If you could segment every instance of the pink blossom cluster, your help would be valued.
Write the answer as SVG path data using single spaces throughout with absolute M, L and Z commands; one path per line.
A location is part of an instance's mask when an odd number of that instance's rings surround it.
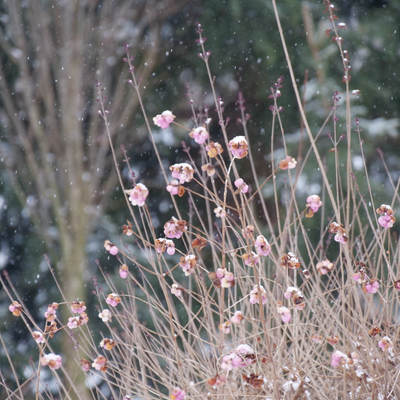
M 190 137 L 194 139 L 196 143 L 200 144 L 204 144 L 207 140 L 209 138 L 209 134 L 205 128 L 203 127 L 196 127 L 198 128 L 194 128 L 189 134 Z
M 231 322 L 238 325 L 244 318 L 244 317 L 241 311 L 239 310 L 237 310 L 231 318 L 230 317 Z
M 235 285 L 235 278 L 233 273 L 226 270 L 226 268 L 218 268 L 216 274 L 216 275 L 219 280 L 222 288 L 227 288 L 231 287 Z
M 283 266 L 286 270 L 287 268 L 292 269 L 296 269 L 300 268 L 301 265 L 298 259 L 292 252 L 288 252 L 288 253 L 283 255 L 281 259 L 281 266 Z
M 214 209 L 214 213 L 216 214 L 216 217 L 221 218 L 226 218 L 227 214 L 225 210 L 220 206 L 218 206 L 218 207 Z
M 166 251 L 167 251 L 168 254 L 171 255 L 175 254 L 175 245 L 173 241 L 169 239 L 162 238 L 155 240 L 155 248 L 158 253 L 162 253 Z
M 164 224 L 164 233 L 167 238 L 171 239 L 175 238 L 177 239 L 181 238 L 182 234 L 187 231 L 187 222 L 182 220 L 179 220 L 172 216 L 171 220 Z
M 106 303 L 114 307 L 116 307 L 121 301 L 121 297 L 114 293 L 111 293 L 111 295 L 110 293 L 106 299 Z
M 317 212 L 322 205 L 322 203 L 321 198 L 317 195 L 309 195 L 306 200 L 307 202 L 306 207 L 309 207 L 314 213 Z
M 260 256 L 257 254 L 253 252 L 249 253 L 246 253 L 242 255 L 242 257 L 244 260 L 245 265 L 252 266 L 254 267 L 256 264 L 260 262 Z
M 13 301 L 13 302 L 9 307 L 9 311 L 12 312 L 14 316 L 20 316 L 20 315 L 22 311 L 22 306 L 17 301 Z
M 94 361 L 92 364 L 92 367 L 99 371 L 105 372 L 107 369 L 107 361 L 105 357 L 103 356 L 98 356 Z
M 291 156 L 287 156 L 287 157 L 279 162 L 279 166 L 282 170 L 293 169 L 296 167 L 297 163 L 297 161 L 293 158 Z
M 205 148 L 207 152 L 207 154 L 210 158 L 214 158 L 223 153 L 223 149 L 221 145 L 217 142 L 210 142 Z
M 255 304 L 260 302 L 260 294 L 261 296 L 261 301 L 263 305 L 266 303 L 267 299 L 267 295 L 266 291 L 262 285 L 255 285 L 251 291 L 250 294 L 250 302 L 251 304 Z
M 49 353 L 40 358 L 40 364 L 43 366 L 47 366 L 51 369 L 56 370 L 60 368 L 62 364 L 62 359 L 60 355 L 57 355 L 53 353 Z
M 86 309 L 85 303 L 82 301 L 78 301 L 78 300 L 71 303 L 71 309 L 73 313 L 79 313 L 79 314 L 83 313 Z
M 377 293 L 380 286 L 379 282 L 377 278 L 374 278 L 370 279 L 365 272 L 364 268 L 360 268 L 354 275 L 353 273 L 353 280 L 357 282 L 358 284 L 362 284 L 362 289 L 364 293 L 373 293 L 371 294 Z
M 190 254 L 186 256 L 182 256 L 180 259 L 179 265 L 185 273 L 186 277 L 195 272 L 195 268 L 197 264 L 197 257 L 194 255 Z
M 160 115 L 155 115 L 157 116 L 153 117 L 153 121 L 155 125 L 160 127 L 163 129 L 168 128 L 169 126 L 173 121 L 176 118 L 175 115 L 173 115 L 171 111 L 167 110 L 166 110 Z
M 133 189 L 125 191 L 129 196 L 129 200 L 130 200 L 133 206 L 137 206 L 142 207 L 145 203 L 146 200 L 149 193 L 149 191 L 145 185 L 141 183 L 138 183 Z
M 207 380 L 207 384 L 215 388 L 218 387 L 224 386 L 226 382 L 226 376 L 223 374 L 217 374 L 217 375 Z
M 56 312 L 58 308 L 59 304 L 54 302 L 48 306 L 47 310 L 44 314 L 45 318 L 49 321 L 52 321 L 56 319 Z
M 284 297 L 287 299 L 291 299 L 294 307 L 298 310 L 303 310 L 305 306 L 305 301 L 304 297 L 302 293 L 298 288 L 294 287 L 288 287 L 284 293 Z
M 243 136 L 236 136 L 236 137 L 229 141 L 229 147 L 234 157 L 241 159 L 245 157 L 248 153 L 248 144 L 246 138 Z
M 316 264 L 316 267 L 320 275 L 324 275 L 326 274 L 333 269 L 333 263 L 326 259 L 326 260 L 321 261 Z
M 240 178 L 234 181 L 234 185 L 239 189 L 241 193 L 246 194 L 248 192 L 249 188 L 249 187 L 244 181 L 242 178 Z
M 229 334 L 230 332 L 230 327 L 231 321 L 225 321 L 224 323 L 219 325 L 219 330 L 223 332 L 225 334 Z
M 393 346 L 393 342 L 391 340 L 388 336 L 384 336 L 378 343 L 378 346 L 385 352 L 390 350 Z
M 176 297 L 180 297 L 182 293 L 182 290 L 179 285 L 174 283 L 171 287 L 171 293 L 175 295 Z
M 127 265 L 125 264 L 124 264 L 120 266 L 119 270 L 119 274 L 122 279 L 126 279 L 128 275 L 129 269 Z
M 311 195 L 307 197 L 307 201 L 306 208 L 307 206 L 306 213 L 306 217 L 308 218 L 312 218 L 322 205 L 322 202 L 319 196 L 317 195 Z
M 332 358 L 331 365 L 334 367 L 338 367 L 339 365 L 343 365 L 349 363 L 350 360 L 348 356 L 342 352 L 338 350 L 336 350 L 336 351 L 332 353 Z
M 194 171 L 193 167 L 187 163 L 178 163 L 180 164 L 175 164 L 169 167 L 172 172 L 172 177 L 178 179 L 179 179 L 180 183 L 182 184 L 186 182 L 189 182 L 193 179 Z
M 38 331 L 33 331 L 32 334 L 33 339 L 37 342 L 35 343 L 45 343 L 45 341 L 46 341 L 42 332 Z
M 271 251 L 271 247 L 269 243 L 263 235 L 258 235 L 254 244 L 255 245 L 257 254 L 263 256 L 268 256 Z
M 343 244 L 347 244 L 348 242 L 348 240 L 345 229 L 344 229 L 343 225 L 339 225 L 338 223 L 334 222 L 333 222 L 330 224 L 329 231 L 330 232 L 335 234 L 334 239 L 335 241 Z
M 166 186 L 166 190 L 173 195 L 178 195 L 181 197 L 185 192 L 185 190 L 181 185 L 178 180 L 174 179 Z
M 175 387 L 171 395 L 170 394 L 170 399 L 173 400 L 184 400 L 186 396 L 186 392 L 180 388 L 179 387 Z
M 245 239 L 253 239 L 254 235 L 254 231 L 255 229 L 253 225 L 249 225 L 242 229 L 242 234 Z M 257 251 L 258 254 L 263 255 L 261 254 Z M 257 248 L 257 243 L 256 246 Z
M 393 215 L 393 209 L 388 205 L 383 204 L 375 211 L 380 215 L 381 215 L 378 219 L 379 224 L 383 227 L 388 229 L 393 227 L 393 226 L 395 222 L 395 218 Z
M 104 338 L 100 343 L 100 347 L 106 350 L 110 351 L 116 344 L 114 340 L 106 338 Z
M 71 329 L 74 329 L 81 325 L 82 325 L 86 324 L 89 320 L 86 313 L 82 312 L 79 316 L 75 317 L 71 317 L 69 318 L 67 326 Z
M 105 239 L 104 246 L 105 250 L 109 252 L 112 255 L 117 255 L 119 251 L 118 247 L 112 243 L 107 239 L 106 241 Z
M 278 314 L 280 314 L 282 321 L 285 323 L 289 322 L 291 320 L 291 316 L 290 311 L 288 308 L 283 306 L 281 302 L 277 302 L 277 310 Z
M 344 354 L 344 353 L 338 350 L 336 350 L 332 355 L 332 359 L 331 364 L 333 367 L 337 367 L 340 365 L 345 366 L 346 370 L 349 366 L 357 364 L 359 361 L 359 357 L 358 353 L 354 352 L 348 354 Z
M 98 317 L 102 319 L 102 321 L 106 323 L 110 321 L 111 321 L 112 315 L 111 311 L 109 309 L 105 309 L 99 313 L 98 316 Z
M 235 349 L 230 351 L 230 353 L 222 357 L 221 368 L 226 371 L 229 371 L 235 368 L 236 369 L 242 368 L 252 364 L 254 361 L 254 350 L 250 346 L 246 344 L 242 344 Z

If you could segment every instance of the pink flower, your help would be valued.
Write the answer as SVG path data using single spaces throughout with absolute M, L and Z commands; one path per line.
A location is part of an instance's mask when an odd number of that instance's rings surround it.
M 178 195 L 179 193 L 179 189 L 180 185 L 178 181 L 177 180 L 173 180 L 167 185 L 166 190 L 169 192 L 173 195 Z
M 222 330 L 224 334 L 228 334 L 230 333 L 230 329 L 229 325 L 232 323 L 229 321 L 225 321 L 224 323 L 219 325 L 219 329 L 221 332 Z
M 168 128 L 169 126 L 173 121 L 176 117 L 173 115 L 171 111 L 167 110 L 160 115 L 158 115 L 152 119 L 155 125 L 160 127 L 163 129 Z
M 249 189 L 249 186 L 243 181 L 244 180 L 240 178 L 234 181 L 234 185 L 239 189 L 240 189 L 241 193 L 247 193 Z
M 209 133 L 207 131 L 204 127 L 196 127 L 198 128 L 194 128 L 189 134 L 189 136 L 193 138 L 198 144 L 204 144 L 209 137 Z
M 53 303 L 49 305 L 47 310 L 44 314 L 45 318 L 50 321 L 54 320 L 56 317 L 56 311 L 58 308 L 58 303 L 54 303 L 56 302 Z
M 291 316 L 290 311 L 289 309 L 281 305 L 283 303 L 279 302 L 278 301 L 277 311 L 281 316 L 282 321 L 285 323 L 289 322 L 291 320 Z
M 242 257 L 244 260 L 245 265 L 254 266 L 260 261 L 260 256 L 256 254 L 253 252 L 249 253 L 245 253 Z
M 115 341 L 111 339 L 105 338 L 100 343 L 100 347 L 106 350 L 110 351 L 116 345 Z
M 102 319 L 102 321 L 106 323 L 110 321 L 111 321 L 112 315 L 111 311 L 108 309 L 104 309 L 103 311 L 98 314 L 98 317 Z
M 174 217 L 172 217 L 170 221 L 167 222 L 164 226 L 164 233 L 166 237 L 171 239 L 175 238 L 179 239 L 182 236 L 183 232 L 187 231 L 187 222 L 182 220 L 178 220 Z
M 82 301 L 76 301 L 71 303 L 71 308 L 72 312 L 81 314 L 82 313 L 86 310 L 86 307 L 84 302 Z
M 379 282 L 375 279 L 371 279 L 370 282 L 365 285 L 365 292 L 368 293 L 377 293 L 378 290 L 380 285 L 379 286 Z
M 340 351 L 336 350 L 333 354 L 332 352 L 332 358 L 331 365 L 334 367 L 336 367 L 340 365 L 341 364 L 346 364 L 349 360 L 349 359 L 346 354 L 345 354 Z
M 175 254 L 175 245 L 173 241 L 168 239 L 160 238 L 161 239 L 157 239 L 155 243 L 155 248 L 158 253 L 162 253 L 166 251 L 167 251 L 168 254 L 171 255 Z
M 9 311 L 13 313 L 14 316 L 20 316 L 20 315 L 22 311 L 22 307 L 17 301 L 13 301 L 13 302 L 9 307 Z
M 242 234 L 245 239 L 253 239 L 254 233 L 254 227 L 253 225 L 249 225 L 245 227 L 247 228 L 242 229 Z M 258 251 L 256 252 L 261 255 Z M 257 247 L 257 244 L 256 245 Z
M 296 167 L 297 163 L 297 161 L 293 158 L 291 156 L 287 156 L 283 161 L 282 159 L 279 163 L 279 166 L 282 170 L 293 169 Z
M 190 182 L 193 178 L 194 172 L 193 168 L 187 163 L 181 163 L 179 164 L 175 164 L 169 167 L 172 172 L 172 177 L 178 179 L 179 179 L 180 183 L 182 184 L 186 182 Z
M 322 205 L 322 202 L 319 196 L 317 195 L 312 195 L 308 196 L 306 201 L 307 201 L 306 207 L 309 207 L 314 213 L 317 212 Z
M 292 269 L 296 269 L 300 268 L 301 265 L 298 259 L 292 252 L 288 252 L 288 253 L 283 255 L 281 259 L 281 266 L 283 266 L 286 270 L 287 268 Z
M 171 288 L 171 293 L 175 295 L 176 297 L 180 297 L 182 293 L 182 291 L 178 284 L 173 284 Z
M 83 371 L 88 372 L 90 369 L 90 361 L 82 358 L 80 362 L 80 365 Z
M 326 274 L 333 269 L 333 263 L 332 263 L 328 260 L 324 260 L 322 261 L 317 263 L 316 267 L 321 276 Z
M 112 255 L 117 255 L 119 251 L 118 247 L 112 243 L 107 239 L 104 243 L 104 248 Z
M 393 209 L 388 205 L 382 204 L 376 211 L 381 217 L 377 219 L 379 223 L 382 227 L 387 228 L 392 228 L 395 221 L 395 217 L 393 215 Z
M 207 152 L 207 154 L 210 158 L 214 158 L 218 155 L 222 154 L 223 150 L 221 145 L 219 143 L 215 142 L 210 142 L 205 148 Z
M 121 298 L 116 294 L 115 293 L 110 293 L 106 299 L 106 303 L 110 305 L 115 307 L 121 302 Z
M 49 366 L 49 368 L 55 370 L 60 368 L 62 364 L 62 359 L 60 355 L 56 355 L 52 353 L 50 353 L 46 355 L 42 357 L 41 356 L 40 362 L 42 366 Z
M 216 217 L 222 218 L 226 218 L 227 215 L 225 210 L 222 207 L 218 206 L 218 207 L 214 209 L 214 213 L 216 214 Z
M 261 295 L 261 300 L 263 305 L 266 303 L 267 299 L 267 295 L 265 290 L 262 285 L 258 286 L 259 285 L 255 285 L 253 289 L 251 290 L 250 295 L 250 302 L 251 304 L 255 304 L 260 302 L 259 295 L 259 291 Z
M 235 314 L 230 318 L 231 322 L 238 325 L 244 318 L 244 317 L 241 311 L 239 310 L 235 312 Z
M 131 202 L 133 206 L 138 206 L 140 207 L 144 205 L 149 192 L 146 186 L 140 183 L 138 183 L 132 190 L 128 190 L 126 191 L 129 195 L 129 199 Z
M 388 336 L 384 336 L 381 341 L 379 341 L 378 345 L 382 350 L 382 351 L 386 352 L 387 351 L 393 347 L 393 344 L 391 340 Z
M 400 280 L 398 280 L 394 282 L 394 288 L 399 291 L 400 291 Z
M 285 292 L 283 296 L 287 299 L 291 299 L 294 307 L 298 310 L 303 310 L 306 304 L 305 305 L 305 300 L 301 291 L 295 287 L 288 287 Z
M 302 293 L 295 287 L 288 287 L 286 290 L 285 294 L 284 292 L 284 296 L 286 299 L 290 299 L 294 294 L 300 293 L 298 292 Z
M 225 385 L 226 381 L 226 376 L 223 374 L 219 374 L 207 380 L 207 384 L 213 387 L 220 387 Z
M 241 159 L 245 157 L 248 153 L 248 144 L 246 138 L 243 136 L 238 136 L 230 140 L 230 141 L 228 145 L 234 157 Z
M 78 327 L 79 323 L 79 316 L 77 317 L 70 317 L 68 321 L 69 321 L 67 325 L 70 329 L 74 329 Z
M 271 250 L 271 246 L 263 235 L 259 235 L 256 240 L 255 243 L 257 254 L 264 256 L 268 256 Z
M 42 332 L 37 331 L 33 331 L 32 334 L 33 339 L 37 342 L 35 343 L 45 343 L 46 341 L 44 337 Z
M 186 392 L 181 389 L 182 388 L 176 387 L 173 391 L 171 395 L 170 394 L 170 399 L 173 400 L 184 400 L 186 396 Z
M 122 264 L 124 265 L 120 266 L 119 270 L 119 274 L 122 279 L 126 279 L 127 278 L 129 269 L 127 265 L 126 264 Z
M 338 223 L 334 222 L 330 223 L 329 232 L 336 234 L 334 238 L 334 240 L 338 242 L 343 244 L 347 244 L 348 240 L 345 229 L 344 229 L 343 225 L 339 225 Z
M 392 215 L 384 215 L 378 218 L 378 223 L 383 227 L 388 229 L 393 227 L 395 221 L 395 217 Z
M 195 268 L 197 264 L 197 257 L 193 255 L 186 255 L 188 256 L 183 256 L 180 258 L 180 262 L 179 264 L 180 266 L 183 270 L 186 276 L 188 276 L 193 273 L 195 272 Z
M 103 356 L 98 356 L 94 361 L 92 364 L 92 367 L 99 371 L 101 371 L 105 372 L 107 369 L 107 361 L 105 357 Z

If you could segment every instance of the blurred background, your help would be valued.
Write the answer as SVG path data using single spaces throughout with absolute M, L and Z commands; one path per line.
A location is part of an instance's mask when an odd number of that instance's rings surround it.
M 271 173 L 270 141 L 271 133 L 270 89 L 279 76 L 284 77 L 279 104 L 284 107 L 282 117 L 289 154 L 301 160 L 308 148 L 308 141 L 302 142 L 301 122 L 270 2 L 263 0 L 141 0 L 31 1 L 7 0 L 0 5 L 0 271 L 7 271 L 19 294 L 37 321 L 43 323 L 48 303 L 62 300 L 43 256 L 47 254 L 69 300 L 90 298 L 93 287 L 91 278 L 98 273 L 97 258 L 107 273 L 118 275 L 117 261 L 108 257 L 103 246 L 105 238 L 120 245 L 121 227 L 129 216 L 117 179 L 103 122 L 98 115 L 96 81 L 100 81 L 109 111 L 110 129 L 127 187 L 132 183 L 119 148 L 124 145 L 137 179 L 148 187 L 151 193 L 148 203 L 156 230 L 161 234 L 163 224 L 170 219 L 170 203 L 144 123 L 136 95 L 126 82 L 129 77 L 127 65 L 123 63 L 124 43 L 130 44 L 137 76 L 142 79 L 142 93 L 149 118 L 169 108 L 183 126 L 193 127 L 186 84 L 191 92 L 196 112 L 203 113 L 209 107 L 212 140 L 218 141 L 220 134 L 204 63 L 198 56 L 196 21 L 202 24 L 217 92 L 224 102 L 225 116 L 230 118 L 228 129 L 230 137 L 243 133 L 237 119 L 240 115 L 236 102 L 240 90 L 246 100 L 252 151 L 262 179 Z M 400 160 L 399 37 L 400 3 L 393 0 L 345 1 L 334 2 L 339 21 L 347 24 L 340 32 L 352 66 L 350 88 L 361 92 L 352 97 L 353 118 L 359 117 L 364 141 L 364 150 L 377 203 L 385 201 L 385 191 L 392 189 L 377 149 L 381 149 L 394 183 L 399 178 Z M 281 0 L 278 4 L 286 39 L 313 132 L 315 136 L 330 111 L 334 91 L 343 91 L 342 66 L 338 47 L 324 32 L 331 27 L 322 1 L 304 2 Z M 4 290 L 0 288 L 0 331 L 11 355 L 16 358 L 36 354 L 31 338 L 21 322 L 8 312 L 9 300 Z M 154 125 L 154 135 L 166 166 L 187 160 L 180 143 L 185 140 L 196 158 L 197 147 L 184 130 L 175 126 L 161 131 Z M 301 175 L 298 196 L 306 198 L 309 189 L 316 193 L 322 189 L 316 164 L 311 160 Z M 334 128 L 330 120 L 318 141 L 328 169 L 332 171 L 333 159 L 328 157 L 332 144 L 326 133 Z M 356 176 L 364 177 L 362 157 L 354 153 L 353 168 Z M 345 133 L 344 106 L 338 109 L 340 135 Z M 275 160 L 286 156 L 277 137 Z M 273 202 L 273 191 L 265 187 L 264 196 Z M 92 305 L 87 314 L 95 319 L 97 311 Z M 250 178 L 252 172 L 243 170 L 240 176 Z M 179 199 L 184 210 L 187 205 L 184 199 Z M 337 148 L 346 148 L 345 140 Z

